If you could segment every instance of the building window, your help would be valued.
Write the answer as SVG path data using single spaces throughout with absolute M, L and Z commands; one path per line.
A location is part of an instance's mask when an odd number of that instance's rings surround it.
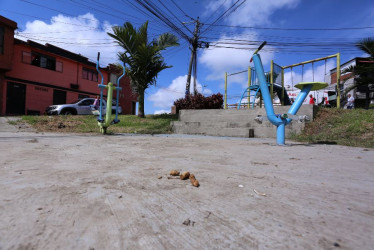
M 93 81 L 97 82 L 98 80 L 98 73 L 92 70 L 85 68 L 83 68 L 82 74 L 82 78 L 85 79 L 92 81 Z
M 0 27 L 0 54 L 4 54 L 4 41 L 5 31 L 4 27 Z
M 24 63 L 31 64 L 31 53 L 23 51 L 22 54 L 22 62 Z
M 63 63 L 62 62 L 56 61 L 56 71 L 61 72 L 63 72 Z
M 38 53 L 32 52 L 31 55 L 31 64 L 35 66 L 52 70 L 56 70 L 56 60 L 55 58 L 44 55 Z
M 44 68 L 60 72 L 64 71 L 63 70 L 63 63 L 58 61 L 53 57 L 47 56 L 39 53 L 33 52 L 27 52 L 23 51 L 22 54 L 22 62 L 43 68 Z

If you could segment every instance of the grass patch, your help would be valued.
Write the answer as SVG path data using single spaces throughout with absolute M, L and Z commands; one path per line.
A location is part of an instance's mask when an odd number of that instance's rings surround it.
M 7 120 L 8 124 L 12 125 L 16 125 L 19 124 L 18 121 L 8 121 Z
M 22 120 L 26 122 L 39 132 L 52 132 L 75 133 L 95 133 L 100 134 L 98 124 L 95 116 L 89 115 L 84 116 L 23 116 Z M 112 125 L 108 128 L 108 133 L 131 133 L 152 134 L 171 133 L 170 122 L 178 120 L 178 115 L 169 115 L 164 114 L 160 115 L 147 115 L 146 118 L 142 118 L 132 115 L 119 115 L 118 118 L 120 123 Z
M 349 110 L 339 109 L 332 109 L 322 108 L 318 110 L 316 117 L 313 122 L 306 124 L 304 131 L 301 134 L 292 136 L 292 139 L 300 141 L 305 141 L 315 143 L 327 143 L 350 146 L 374 148 L 374 110 L 356 109 Z

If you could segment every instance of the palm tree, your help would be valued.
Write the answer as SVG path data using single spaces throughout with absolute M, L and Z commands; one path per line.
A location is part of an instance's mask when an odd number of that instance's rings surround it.
M 374 38 L 364 38 L 356 43 L 356 47 L 369 55 L 366 62 L 359 63 L 355 66 L 352 66 L 342 71 L 342 73 L 352 73 L 356 78 L 354 84 L 345 89 L 344 88 L 343 97 L 350 91 L 360 86 L 366 86 L 364 85 L 374 84 Z M 366 102 L 368 108 L 369 93 L 367 91 Z
M 148 40 L 147 27 L 148 29 L 148 20 L 136 30 L 131 23 L 127 22 L 122 26 L 116 26 L 112 27 L 113 33 L 108 33 L 108 35 L 115 39 L 120 46 L 125 50 L 119 53 L 118 54 L 119 59 L 124 62 L 126 74 L 130 77 L 132 89 L 138 94 L 138 99 L 139 103 L 138 108 L 138 117 L 144 117 L 144 98 L 145 90 L 151 85 L 156 85 L 156 81 L 158 73 L 167 68 L 173 67 L 165 64 L 164 59 L 161 54 L 161 51 L 169 47 L 179 45 L 177 37 L 169 33 L 164 33 L 157 38 L 150 42 Z

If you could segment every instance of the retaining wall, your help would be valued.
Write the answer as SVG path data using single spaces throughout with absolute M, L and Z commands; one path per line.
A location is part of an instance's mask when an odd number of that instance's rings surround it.
M 173 132 L 179 134 L 195 134 L 217 136 L 244 137 L 276 138 L 276 127 L 268 121 L 266 114 L 265 108 L 256 108 L 252 109 L 244 109 L 238 110 L 230 109 L 226 110 L 222 109 L 218 110 L 209 109 L 205 110 L 181 110 L 179 114 L 179 121 L 172 122 L 171 124 Z M 286 138 L 289 138 L 292 133 L 300 133 L 305 126 L 305 122 L 292 121 L 289 125 L 286 126 Z M 302 105 L 302 106 L 296 115 L 307 115 L 310 119 L 311 122 L 314 117 L 314 105 Z M 290 106 L 279 106 L 274 108 L 275 114 L 287 113 Z M 258 117 L 263 117 L 262 122 L 258 120 Z

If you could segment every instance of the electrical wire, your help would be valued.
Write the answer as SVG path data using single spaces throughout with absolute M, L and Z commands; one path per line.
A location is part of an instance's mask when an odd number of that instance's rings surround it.
M 205 25 L 213 26 L 218 27 L 225 27 L 232 28 L 245 29 L 264 30 L 270 30 L 289 31 L 336 31 L 359 30 L 370 29 L 374 29 L 374 26 L 353 27 L 333 28 L 291 28 L 271 27 L 266 27 L 246 26 L 239 26 L 231 25 L 215 24 L 214 22 L 210 24 L 206 23 L 202 23 Z

